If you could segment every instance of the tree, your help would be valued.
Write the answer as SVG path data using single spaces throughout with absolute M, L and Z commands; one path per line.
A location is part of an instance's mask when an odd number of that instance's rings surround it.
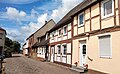
M 21 45 L 20 44 L 18 41 L 12 41 L 10 38 L 6 37 L 5 44 L 5 49 L 8 49 L 6 51 L 15 53 L 15 52 L 19 53 Z
M 19 52 L 20 50 L 20 43 L 16 41 L 13 41 L 13 46 L 14 52 Z

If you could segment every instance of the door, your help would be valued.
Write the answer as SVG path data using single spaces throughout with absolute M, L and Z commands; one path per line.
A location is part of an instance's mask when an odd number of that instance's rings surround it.
M 51 49 L 51 62 L 54 62 L 54 46 L 52 46 Z
M 86 41 L 80 41 L 80 66 L 84 66 L 82 65 L 86 64 L 87 51 L 86 46 Z

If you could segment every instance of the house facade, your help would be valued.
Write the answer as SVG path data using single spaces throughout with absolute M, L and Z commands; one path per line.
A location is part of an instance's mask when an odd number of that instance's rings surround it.
M 49 58 L 48 56 L 49 61 L 60 64 L 68 66 L 71 66 L 72 64 L 72 46 L 71 48 L 72 40 L 72 19 L 70 18 L 70 14 L 73 12 L 71 11 L 63 17 L 49 32 L 50 36 L 49 43 L 49 49 L 48 54 Z
M 52 19 L 48 21 L 49 22 L 45 21 L 45 24 L 39 29 L 34 33 L 34 42 L 32 47 L 34 54 L 34 58 L 37 58 L 41 60 L 45 60 L 47 57 L 48 43 L 49 43 L 47 37 L 48 39 L 48 36 L 47 32 L 52 28 L 55 26 L 55 21 L 54 23 L 53 19 Z
M 93 70 L 98 71 L 102 73 L 113 74 L 119 74 L 119 70 L 120 63 L 119 65 L 120 59 L 119 60 L 120 54 L 120 22 L 120 0 L 84 0 L 84 1 L 75 7 L 66 14 L 54 27 L 48 30 L 47 29 L 43 27 L 34 33 L 33 36 L 30 36 L 31 40 L 33 40 L 33 44 L 32 46 L 37 57 L 45 58 L 45 55 L 47 55 L 50 62 L 52 62 L 68 66 L 75 66 L 78 68 L 86 68 L 86 66 L 89 70 Z M 29 41 L 29 45 L 31 49 L 30 41 Z M 48 48 L 48 44 L 49 42 L 49 47 Z
M 0 27 L 0 55 L 4 54 L 3 53 L 5 43 L 6 31 L 5 29 L 4 31 L 4 29 Z
M 76 7 L 75 6 L 76 10 L 74 14 L 72 14 L 73 22 L 73 30 L 72 47 L 72 65 L 75 65 L 75 62 L 77 62 L 77 66 L 79 67 L 83 66 L 82 67 L 88 66 L 88 69 L 90 69 L 98 71 L 105 73 L 112 74 L 119 74 L 119 70 L 120 70 L 119 66 L 120 58 L 119 60 L 120 54 L 120 33 L 120 0 L 86 0 L 84 1 Z
M 28 56 L 29 50 L 28 45 L 28 41 L 27 39 L 23 46 L 23 55 Z
M 34 55 L 32 47 L 34 42 L 34 34 L 30 35 L 26 40 L 28 40 L 28 56 L 31 57 Z

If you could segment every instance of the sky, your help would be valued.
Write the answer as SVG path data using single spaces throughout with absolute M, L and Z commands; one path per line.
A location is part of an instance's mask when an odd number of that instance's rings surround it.
M 13 40 L 15 40 L 21 43 L 21 45 L 25 42 L 26 38 L 33 33 L 43 25 L 44 25 L 45 21 L 50 21 L 48 20 L 53 19 L 56 23 L 60 21 L 61 18 L 62 20 L 62 17 L 66 14 L 74 7 L 79 4 L 82 0 L 0 0 L 0 27 L 4 28 L 7 32 L 7 37 L 8 37 Z

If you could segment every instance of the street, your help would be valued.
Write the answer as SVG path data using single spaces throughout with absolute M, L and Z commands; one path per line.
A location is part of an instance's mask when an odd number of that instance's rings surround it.
M 13 57 L 5 59 L 6 63 L 5 66 L 5 70 L 6 74 L 80 74 L 80 73 L 73 71 L 66 67 L 61 66 L 53 63 L 47 62 L 43 62 L 31 59 L 21 55 L 22 54 L 14 54 Z

